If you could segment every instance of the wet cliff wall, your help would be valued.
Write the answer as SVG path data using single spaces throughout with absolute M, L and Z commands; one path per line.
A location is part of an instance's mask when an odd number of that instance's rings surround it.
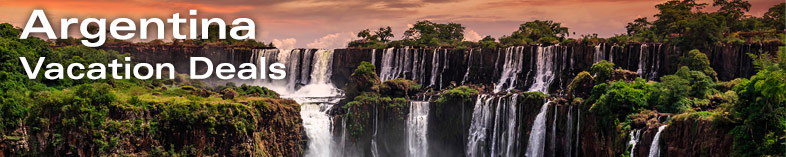
M 673 73 L 677 68 L 679 58 L 688 52 L 681 51 L 673 46 L 662 44 L 643 44 L 633 43 L 628 45 L 600 44 L 596 45 L 576 44 L 553 46 L 540 46 L 536 45 L 491 49 L 442 49 L 438 48 L 428 49 L 395 48 L 385 49 L 338 49 L 334 50 L 333 74 L 331 79 L 337 86 L 342 87 L 354 67 L 363 61 L 371 62 L 378 67 L 377 72 L 383 80 L 401 77 L 415 81 L 427 87 L 441 89 L 451 85 L 470 84 L 482 84 L 490 86 L 510 86 L 514 89 L 525 90 L 533 84 L 536 68 L 543 68 L 556 74 L 548 89 L 551 94 L 565 88 L 571 79 L 579 72 L 585 70 L 594 63 L 601 60 L 611 61 L 620 68 L 638 72 L 640 77 L 650 80 L 656 80 L 661 76 Z M 731 80 L 735 78 L 752 76 L 755 72 L 753 64 L 747 53 L 774 53 L 782 43 L 765 43 L 763 44 L 752 44 L 717 46 L 703 52 L 707 55 L 712 67 L 718 71 L 718 80 Z M 503 82 L 503 76 L 513 69 L 516 78 L 511 82 Z

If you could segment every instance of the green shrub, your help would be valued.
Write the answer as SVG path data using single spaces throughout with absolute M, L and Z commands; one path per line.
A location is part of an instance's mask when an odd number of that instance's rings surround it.
M 679 61 L 679 67 L 686 66 L 690 69 L 702 72 L 707 76 L 708 76 L 714 80 L 717 80 L 717 74 L 711 66 L 708 57 L 703 53 L 696 49 L 689 51 L 686 55 L 686 56 L 680 58 Z
M 436 101 L 439 104 L 446 104 L 453 103 L 468 102 L 472 101 L 474 97 L 473 96 L 479 94 L 478 90 L 471 88 L 467 86 L 460 86 L 444 91 Z
M 590 67 L 590 73 L 595 76 L 594 77 L 596 82 L 606 82 L 611 76 L 612 71 L 614 71 L 614 63 L 604 60 L 601 61 L 594 64 Z
M 649 107 L 647 102 L 649 85 L 645 83 L 643 79 L 638 79 L 632 82 L 618 81 L 610 82 L 610 84 L 603 83 L 595 86 L 593 90 L 591 100 L 595 100 L 593 104 L 590 108 L 590 112 L 595 113 L 601 117 L 598 121 L 602 128 L 613 128 L 625 119 L 628 114 L 637 113 Z

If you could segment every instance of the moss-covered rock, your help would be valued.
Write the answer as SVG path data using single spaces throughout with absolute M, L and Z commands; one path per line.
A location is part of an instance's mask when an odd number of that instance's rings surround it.
M 591 76 L 589 72 L 584 71 L 577 74 L 577 75 L 571 82 L 568 86 L 568 94 L 572 97 L 588 97 L 592 88 L 594 85 L 595 81 L 593 77 Z

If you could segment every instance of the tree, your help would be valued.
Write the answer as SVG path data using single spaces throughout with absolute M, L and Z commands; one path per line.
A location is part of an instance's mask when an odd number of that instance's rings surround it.
M 686 56 L 682 57 L 680 57 L 678 67 L 686 66 L 690 69 L 700 71 L 702 72 L 711 78 L 717 80 L 717 74 L 714 69 L 710 66 L 710 63 L 708 57 L 703 53 L 696 49 L 689 51 Z
M 768 56 L 755 56 L 754 62 L 759 72 L 748 80 L 744 80 L 732 89 L 739 95 L 739 99 L 738 103 L 734 105 L 733 110 L 734 119 L 739 119 L 738 124 L 731 132 L 735 137 L 733 147 L 736 156 L 775 156 L 782 155 L 785 150 L 783 140 L 786 139 L 786 107 L 786 48 L 781 46 L 776 58 L 772 58 Z
M 383 42 L 387 42 L 391 41 L 388 39 L 394 37 L 394 35 L 393 35 L 390 27 L 388 25 L 386 28 L 380 27 L 375 33 L 375 34 L 379 39 L 379 40 Z M 369 29 L 365 30 L 368 31 L 368 30 Z
M 774 6 L 767 11 L 763 16 L 763 20 L 767 26 L 777 30 L 784 29 L 786 29 L 786 18 L 783 17 L 786 16 L 786 3 L 781 3 Z
M 561 23 L 557 23 L 549 20 L 544 21 L 538 20 L 533 20 L 520 25 L 519 29 L 511 34 L 510 36 L 504 36 L 500 39 L 500 43 L 507 45 L 520 45 L 532 43 L 541 43 L 554 44 L 561 41 L 565 40 L 565 36 L 569 36 L 569 32 L 567 27 L 562 27 Z
M 426 20 L 424 21 L 419 21 L 411 28 L 404 32 L 404 40 L 413 40 L 417 45 L 424 46 L 437 46 L 441 43 L 449 43 L 460 42 L 463 38 L 463 32 L 465 28 L 460 24 L 455 23 L 441 24 Z
M 636 19 L 632 22 L 627 24 L 626 26 L 627 34 L 632 36 L 632 35 L 643 32 L 649 29 L 651 22 L 647 21 L 647 17 L 641 17 L 643 18 L 638 18 Z
M 720 7 L 720 8 L 717 12 L 721 14 L 722 15 L 727 17 L 728 22 L 733 22 L 740 19 L 744 14 L 744 13 L 749 11 L 751 6 L 749 2 L 741 0 L 714 0 L 713 6 Z
M 670 0 L 665 3 L 661 4 L 657 4 L 655 7 L 659 10 L 659 13 L 654 15 L 657 19 L 652 24 L 656 28 L 656 33 L 663 36 L 672 35 L 669 33 L 679 33 L 684 23 L 680 21 L 682 21 L 694 18 L 697 16 L 693 11 L 699 12 L 702 9 L 708 4 L 704 3 L 698 3 L 694 0 Z
M 373 39 L 371 33 L 369 29 L 366 29 L 361 31 L 357 34 L 358 39 L 359 38 L 361 38 L 367 40 L 376 40 L 374 37 Z

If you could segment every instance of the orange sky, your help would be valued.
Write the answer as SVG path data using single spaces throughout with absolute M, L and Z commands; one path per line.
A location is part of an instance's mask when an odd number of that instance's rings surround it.
M 355 32 L 364 29 L 391 25 L 398 40 L 407 26 L 419 20 L 430 20 L 438 22 L 456 22 L 466 26 L 465 39 L 476 40 L 485 35 L 496 37 L 508 34 L 516 29 L 521 22 L 532 20 L 553 20 L 561 23 L 577 34 L 585 34 L 598 33 L 602 38 L 625 32 L 625 24 L 638 17 L 650 17 L 658 11 L 653 6 L 666 0 L 394 0 L 390 1 L 374 0 L 264 0 L 260 1 L 232 0 L 197 0 L 193 1 L 179 0 L 156 1 L 152 0 L 134 0 L 123 2 L 111 0 L 0 0 L 0 22 L 13 24 L 22 28 L 27 21 L 33 9 L 44 9 L 53 25 L 59 25 L 59 18 L 71 17 L 84 18 L 88 17 L 107 18 L 127 17 L 132 19 L 156 17 L 166 18 L 177 12 L 187 15 L 189 9 L 199 9 L 199 17 L 219 17 L 230 23 L 234 18 L 243 17 L 253 18 L 257 26 L 257 40 L 274 43 L 281 48 L 303 47 L 320 48 L 331 48 L 344 47 L 346 43 L 354 38 Z M 752 5 L 749 15 L 760 16 L 775 4 L 784 2 L 777 0 L 748 0 Z M 700 2 L 711 3 L 711 0 L 700 0 Z M 60 26 L 52 26 L 57 30 Z

